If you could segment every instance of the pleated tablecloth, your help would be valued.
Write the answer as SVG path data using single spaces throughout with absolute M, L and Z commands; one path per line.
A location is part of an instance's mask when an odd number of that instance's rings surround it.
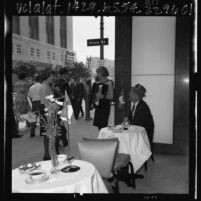
M 107 128 L 107 127 L 100 130 L 98 137 L 99 139 L 112 138 L 118 138 L 119 142 L 118 151 L 118 153 L 122 153 L 129 154 L 131 157 L 131 161 L 133 165 L 135 174 L 138 171 L 142 165 L 148 160 L 152 153 L 151 152 L 150 145 L 146 131 L 143 127 L 137 126 L 133 126 L 128 127 L 128 130 L 123 130 L 123 132 L 116 132 L 112 130 Z
M 48 180 L 43 183 L 37 184 L 28 184 L 24 181 L 30 176 L 27 174 L 21 174 L 17 168 L 12 171 L 12 192 L 15 193 L 77 193 L 81 194 L 88 193 L 108 193 L 107 189 L 100 175 L 96 169 L 92 164 L 85 161 L 77 160 L 73 160 L 72 165 L 80 166 L 80 170 L 76 172 L 68 173 L 59 172 L 57 175 L 53 175 L 49 172 L 51 172 L 51 161 L 47 161 L 39 162 L 41 165 L 41 170 L 45 171 L 49 178 Z M 59 166 L 61 169 L 69 164 L 65 163 Z

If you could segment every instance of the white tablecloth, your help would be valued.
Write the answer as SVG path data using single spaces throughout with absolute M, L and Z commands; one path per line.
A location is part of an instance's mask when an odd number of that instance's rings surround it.
M 141 166 L 143 165 L 146 160 L 148 160 L 152 153 L 151 152 L 150 145 L 146 131 L 143 127 L 137 126 L 131 126 L 130 125 L 129 130 L 125 130 L 121 133 L 115 133 L 107 128 L 104 128 L 100 130 L 98 137 L 100 139 L 117 137 L 119 141 L 118 153 L 122 153 L 129 154 L 131 157 L 131 161 L 133 165 L 134 169 L 134 172 L 138 171 Z
M 49 176 L 49 180 L 45 181 L 44 183 L 38 184 L 26 184 L 25 179 L 29 177 L 28 174 L 21 174 L 17 168 L 12 171 L 12 192 L 15 193 L 81 193 L 79 194 L 88 193 L 108 193 L 105 185 L 101 177 L 95 167 L 91 164 L 85 161 L 78 160 L 74 160 L 71 165 L 76 165 L 80 167 L 79 171 L 71 173 L 65 173 L 61 172 L 55 176 L 50 174 L 51 168 L 51 161 L 47 161 L 39 162 L 41 165 L 41 170 L 45 170 L 46 174 Z M 67 166 L 67 163 L 59 166 L 61 168 Z

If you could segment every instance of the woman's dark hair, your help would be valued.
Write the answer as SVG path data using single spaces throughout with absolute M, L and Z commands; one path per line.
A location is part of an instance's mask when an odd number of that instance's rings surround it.
M 20 80 L 24 80 L 26 78 L 26 74 L 22 72 L 23 73 L 19 73 L 18 77 Z
M 35 75 L 35 80 L 36 82 L 40 82 L 41 80 L 41 79 L 40 75 L 36 74 L 38 75 Z
M 95 77 L 95 82 L 99 82 L 100 80 L 98 76 Z
M 53 70 L 51 70 L 50 73 L 51 75 L 55 75 L 57 73 Z
M 48 79 L 50 75 L 50 72 L 45 71 L 47 72 L 42 72 L 40 76 L 40 79 L 42 82 Z
M 99 66 L 101 67 L 97 68 L 96 72 L 98 73 L 99 71 L 102 75 L 102 76 L 106 77 L 109 76 L 109 73 L 107 68 L 103 66 Z
M 59 71 L 60 75 L 66 74 L 70 72 L 65 68 L 61 68 Z
M 89 87 L 91 84 L 91 79 L 87 79 L 86 82 L 86 83 Z

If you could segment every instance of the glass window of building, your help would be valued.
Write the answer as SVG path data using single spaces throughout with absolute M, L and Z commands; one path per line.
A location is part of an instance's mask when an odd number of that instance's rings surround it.
M 37 57 L 40 57 L 40 49 L 37 49 L 36 51 Z
M 21 53 L 21 45 L 19 44 L 17 44 L 17 53 Z
M 52 59 L 55 60 L 55 52 L 53 52 L 52 55 Z
M 62 63 L 64 61 L 64 57 L 62 52 L 61 54 L 61 59 Z
M 64 48 L 68 47 L 67 46 L 67 37 L 66 22 L 66 16 L 60 16 L 60 46 Z
M 29 16 L 29 37 L 32 39 L 39 40 L 39 23 L 38 16 Z
M 34 56 L 34 48 L 32 46 L 30 49 L 30 56 Z
M 50 59 L 50 51 L 47 51 L 47 58 Z
M 52 16 L 46 16 L 46 29 L 47 39 L 47 43 L 55 45 L 54 44 L 54 17 Z
M 20 17 L 18 16 L 12 16 L 12 33 L 17 34 L 19 35 L 20 33 Z

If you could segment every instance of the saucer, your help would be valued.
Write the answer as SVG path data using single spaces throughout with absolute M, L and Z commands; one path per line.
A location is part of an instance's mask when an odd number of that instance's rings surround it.
M 30 178 L 25 179 L 25 182 L 28 184 L 33 184 L 31 185 L 37 184 L 41 184 L 48 180 L 49 178 L 49 176 L 45 174 L 42 178 L 43 179 L 38 180 L 34 180 Z
M 21 174 L 25 174 L 29 173 L 34 170 L 37 170 L 41 168 L 41 165 L 37 163 L 30 163 L 31 165 L 31 167 L 28 167 L 27 163 L 26 165 L 23 165 L 18 168 Z

